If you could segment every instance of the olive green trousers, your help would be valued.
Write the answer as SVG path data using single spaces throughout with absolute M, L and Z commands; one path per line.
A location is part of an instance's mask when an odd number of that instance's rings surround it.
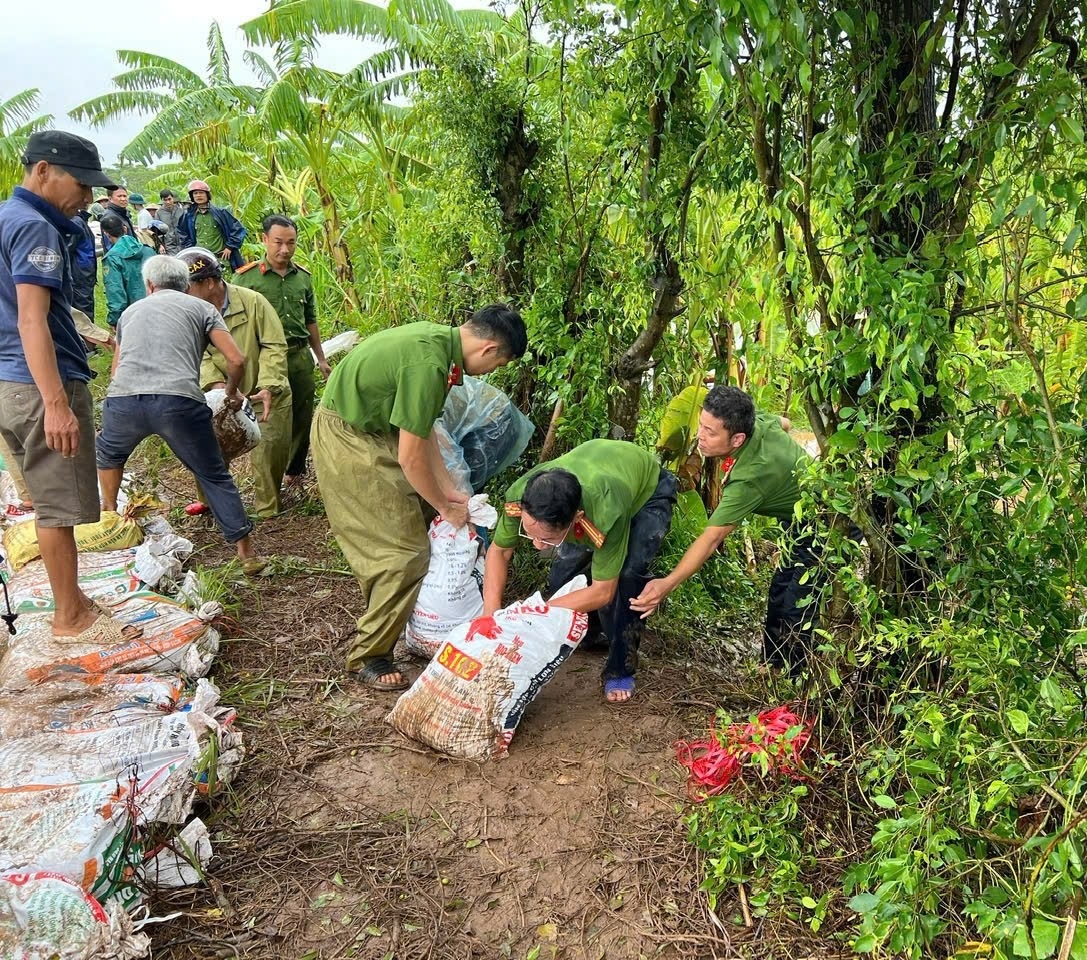
M 347 655 L 348 670 L 358 670 L 368 658 L 390 655 L 411 613 L 429 565 L 429 541 L 422 503 L 398 464 L 396 435 L 361 433 L 325 407 L 316 408 L 310 440 L 316 474 L 329 523 L 361 590 L 367 608 L 357 621 L 357 634 Z
M 288 376 L 292 398 L 292 420 L 289 456 L 286 473 L 289 477 L 305 475 L 311 428 L 314 410 L 316 385 L 313 358 L 308 344 L 300 347 L 289 347 L 287 356 Z

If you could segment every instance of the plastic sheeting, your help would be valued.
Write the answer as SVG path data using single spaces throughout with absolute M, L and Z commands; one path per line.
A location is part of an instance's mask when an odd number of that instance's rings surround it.
M 441 418 L 434 428 L 441 451 L 452 478 L 465 492 L 480 492 L 488 480 L 515 462 L 524 451 L 535 429 L 532 423 L 501 390 L 482 380 L 467 375 L 462 384 L 450 389 Z

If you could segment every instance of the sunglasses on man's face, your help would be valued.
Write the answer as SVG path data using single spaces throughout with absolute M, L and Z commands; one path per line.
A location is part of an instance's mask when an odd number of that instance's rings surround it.
M 535 543 L 541 543 L 546 546 L 555 548 L 560 547 L 565 540 L 573 525 L 572 522 L 567 528 L 562 535 L 557 541 L 553 542 L 540 537 L 534 537 L 525 532 L 524 527 L 524 522 L 523 517 L 520 519 L 519 536 Z

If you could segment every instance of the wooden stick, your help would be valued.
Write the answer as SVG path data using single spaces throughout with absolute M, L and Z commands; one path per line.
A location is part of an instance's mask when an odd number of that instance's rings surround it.
M 1078 918 L 1082 903 L 1084 892 L 1081 888 L 1077 891 L 1070 907 L 1058 955 L 1058 960 L 1069 960 L 1078 923 Z
M 742 881 L 738 886 L 741 907 L 744 919 L 745 926 L 749 928 L 753 927 L 753 920 L 750 911 L 747 899 L 746 891 Z

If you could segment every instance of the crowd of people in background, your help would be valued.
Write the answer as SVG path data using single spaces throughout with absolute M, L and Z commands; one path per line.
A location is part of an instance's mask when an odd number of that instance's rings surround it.
M 254 527 L 215 435 L 205 393 L 220 388 L 232 411 L 251 401 L 261 437 L 249 458 L 256 520 L 280 513 L 282 489 L 304 477 L 310 448 L 328 521 L 357 580 L 365 605 L 346 659 L 353 677 L 379 690 L 399 690 L 407 681 L 391 657 L 429 566 L 428 520 L 438 514 L 457 529 L 468 523 L 468 493 L 453 482 L 433 431 L 452 387 L 520 359 L 529 345 L 525 325 L 517 310 L 501 303 L 480 308 L 459 328 L 425 320 L 374 333 L 332 370 L 322 350 L 311 276 L 295 259 L 299 231 L 289 216 L 270 214 L 261 224 L 262 257 L 247 264 L 242 251 L 248 232 L 228 208 L 215 204 L 209 183 L 193 179 L 181 199 L 164 189 L 156 203 L 109 181 L 93 143 L 70 133 L 33 133 L 25 150 L 23 183 L 0 208 L 0 441 L 23 476 L 55 602 L 54 634 L 120 640 L 120 626 L 78 588 L 75 525 L 98 521 L 100 508 L 115 509 L 123 468 L 142 439 L 157 434 L 196 479 L 200 498 L 187 512 L 209 511 L 248 574 L 265 569 L 254 540 Z M 720 458 L 723 492 L 705 530 L 670 573 L 654 580 L 653 568 L 677 499 L 677 477 L 650 451 L 630 442 L 593 439 L 555 460 L 532 469 L 509 487 L 487 558 L 483 594 L 484 614 L 491 615 L 502 605 L 512 554 L 524 542 L 555 555 L 547 592 L 584 573 L 588 584 L 553 602 L 590 614 L 609 652 L 600 678 L 607 702 L 622 703 L 633 697 L 642 623 L 676 587 L 698 570 L 737 526 L 755 513 L 793 524 L 808 456 L 789 434 L 788 420 L 758 412 L 749 396 L 734 386 L 716 386 L 704 393 L 696 437 L 702 456 Z M 807 609 L 819 565 L 812 540 L 799 535 L 772 583 L 764 629 L 766 660 L 795 671 L 810 649 L 814 614 Z M 100 344 L 114 352 L 111 378 L 96 438 L 88 356 Z M 100 229 L 108 331 L 93 322 L 97 255 L 93 223 Z M 328 382 L 315 413 L 317 370 Z

